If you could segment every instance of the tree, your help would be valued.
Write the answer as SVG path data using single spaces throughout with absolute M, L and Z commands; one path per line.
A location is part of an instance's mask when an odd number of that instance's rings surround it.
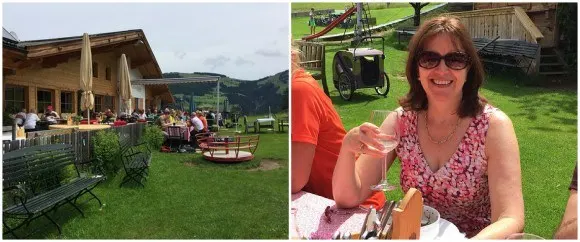
M 417 2 L 415 3 L 410 3 L 414 9 L 414 26 L 419 26 L 420 24 L 420 17 L 421 9 L 430 3 L 423 3 Z
M 558 3 L 557 8 L 557 21 L 559 29 L 560 35 L 559 48 L 564 54 L 567 63 L 571 68 L 572 70 L 576 70 L 577 62 L 577 13 L 578 15 L 577 7 L 577 3 Z

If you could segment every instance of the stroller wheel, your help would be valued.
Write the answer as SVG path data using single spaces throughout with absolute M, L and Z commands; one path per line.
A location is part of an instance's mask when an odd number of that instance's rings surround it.
M 353 81 L 345 71 L 344 73 L 340 74 L 338 82 L 338 87 L 339 93 L 342 99 L 346 101 L 348 101 L 351 99 L 354 92 L 354 83 Z
M 385 71 L 384 73 L 383 71 L 384 79 L 384 83 L 383 87 L 375 87 L 375 90 L 378 95 L 386 96 L 388 93 L 390 89 L 390 81 L 388 76 Z

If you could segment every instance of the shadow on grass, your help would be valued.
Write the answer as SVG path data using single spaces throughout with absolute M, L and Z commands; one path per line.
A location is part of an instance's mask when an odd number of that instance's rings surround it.
M 489 75 L 487 80 L 483 87 L 491 91 L 499 93 L 509 98 L 512 102 L 516 104 L 518 111 L 512 113 L 511 115 L 524 118 L 531 121 L 538 121 L 542 116 L 542 119 L 549 118 L 550 122 L 554 124 L 558 124 L 571 127 L 576 127 L 577 119 L 567 117 L 563 117 L 562 113 L 567 116 L 572 115 L 577 117 L 577 92 L 574 90 L 567 90 L 560 88 L 520 86 L 513 84 L 522 82 L 512 80 L 516 79 L 523 80 L 531 78 L 515 71 L 507 71 L 504 73 L 499 73 L 495 75 Z M 569 132 L 569 130 L 552 128 L 544 131 L 552 131 Z
M 338 91 L 331 91 L 331 93 L 336 92 L 336 95 L 331 95 L 331 97 L 330 97 L 332 101 L 335 105 L 342 105 L 355 104 L 366 103 L 363 105 L 365 105 L 376 100 L 382 99 L 386 97 L 378 95 L 371 95 L 364 93 L 355 91 L 350 101 L 346 101 L 341 98 L 338 93 Z
M 554 128 L 538 127 L 530 127 L 532 128 L 529 128 L 537 131 L 546 132 L 555 132 L 572 133 L 577 133 L 577 129 L 574 128 L 569 130 L 566 130 Z
M 14 238 L 11 234 L 4 235 L 2 239 L 67 239 L 59 234 L 57 227 L 48 219 L 43 216 L 40 217 L 35 219 L 27 225 L 24 225 L 15 231 L 15 233 L 18 238 Z M 47 213 L 57 224 L 61 226 L 62 232 L 66 234 L 66 224 L 77 219 L 83 219 L 82 215 L 70 204 L 65 204 Z M 93 213 L 89 212 L 89 208 L 92 206 L 99 206 L 97 201 L 93 199 L 86 202 L 80 203 L 76 205 L 85 213 L 85 218 L 89 218 Z M 3 217 L 3 221 L 11 226 L 17 225 L 21 220 Z M 7 230 L 4 227 L 3 231 Z
M 230 163 L 220 163 L 209 161 L 203 158 L 201 154 L 198 153 L 192 157 L 187 158 L 182 161 L 186 167 L 201 168 L 210 168 L 225 169 L 244 170 L 249 169 L 256 168 L 260 165 L 261 159 L 255 158 L 252 160 L 244 162 Z
M 407 36 L 401 36 L 400 43 L 396 32 L 392 31 L 387 33 L 383 36 L 385 39 L 385 47 L 391 47 L 397 50 L 402 51 L 408 51 L 408 45 L 411 37 Z

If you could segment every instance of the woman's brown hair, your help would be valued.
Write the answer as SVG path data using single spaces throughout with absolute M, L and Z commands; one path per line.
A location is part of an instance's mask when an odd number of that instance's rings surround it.
M 399 100 L 399 104 L 406 110 L 410 110 L 417 111 L 426 110 L 428 106 L 428 102 L 426 94 L 418 78 L 418 66 L 416 57 L 423 49 L 425 42 L 435 35 L 442 34 L 448 34 L 455 39 L 454 44 L 461 46 L 464 52 L 468 54 L 471 59 L 468 68 L 467 78 L 462 90 L 462 99 L 457 113 L 461 118 L 469 116 L 474 117 L 482 111 L 487 101 L 478 91 L 482 84 L 484 79 L 484 70 L 469 33 L 465 27 L 457 17 L 449 16 L 441 16 L 429 20 L 423 23 L 411 40 L 409 46 L 408 58 L 406 66 L 406 73 L 407 79 L 410 85 L 410 89 L 407 95 Z

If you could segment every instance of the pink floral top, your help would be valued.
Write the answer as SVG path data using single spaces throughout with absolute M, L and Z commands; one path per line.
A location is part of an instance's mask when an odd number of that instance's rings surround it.
M 418 122 L 417 111 L 403 111 L 402 107 L 398 109 L 403 130 L 401 136 L 401 141 L 396 149 L 397 154 L 401 162 L 401 174 L 400 179 L 402 188 L 405 193 L 411 186 L 421 191 L 425 204 L 431 206 L 441 213 L 441 217 L 453 223 L 469 237 L 473 236 L 491 223 L 491 211 L 487 172 L 487 158 L 485 152 L 485 141 L 488 128 L 490 114 L 497 109 L 487 104 L 483 112 L 472 120 L 458 148 L 449 161 L 437 171 L 433 172 L 428 165 L 420 146 L 417 132 Z

